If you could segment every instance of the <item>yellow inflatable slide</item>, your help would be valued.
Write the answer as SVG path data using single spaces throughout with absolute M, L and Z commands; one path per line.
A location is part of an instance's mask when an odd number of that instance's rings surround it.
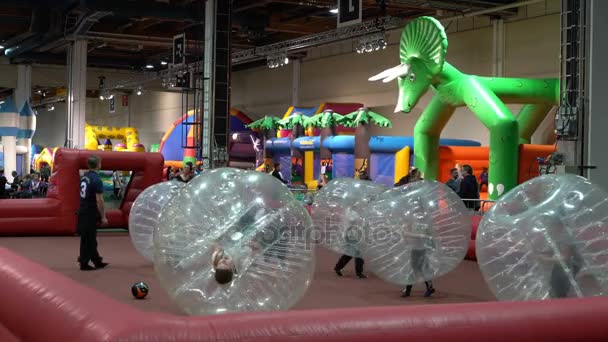
M 145 152 L 145 148 L 139 141 L 137 129 L 132 127 L 122 127 L 100 126 L 92 126 L 85 123 L 85 149 L 90 150 L 97 150 L 101 147 L 105 149 L 105 145 L 100 145 L 99 139 L 118 139 L 122 140 L 122 144 L 116 144 L 113 149 L 116 151 Z

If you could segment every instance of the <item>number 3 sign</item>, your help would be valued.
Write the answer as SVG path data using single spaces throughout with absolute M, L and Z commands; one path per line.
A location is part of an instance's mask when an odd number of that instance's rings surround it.
M 363 22 L 362 21 L 362 0 L 339 0 L 338 13 L 338 20 L 337 27 L 342 27 Z

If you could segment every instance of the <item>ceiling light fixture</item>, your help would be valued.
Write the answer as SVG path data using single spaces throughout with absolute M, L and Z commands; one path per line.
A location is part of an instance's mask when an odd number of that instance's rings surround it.
M 331 8 L 329 12 L 333 14 L 337 14 L 339 13 L 339 9 L 337 8 Z
M 141 94 L 142 96 L 143 91 L 143 87 L 141 86 L 139 86 L 136 91 L 136 95 L 140 96 Z
M 152 69 L 155 67 L 151 64 L 148 64 L 144 67 L 148 69 Z
M 380 32 L 382 33 L 377 33 L 360 38 L 359 42 L 356 48 L 356 52 L 360 54 L 362 53 L 369 52 L 377 51 L 382 49 L 382 50 L 386 49 L 387 45 L 388 45 L 386 39 L 384 32 Z
M 163 60 L 161 61 L 161 65 L 166 65 L 169 63 L 167 61 Z
M 269 68 L 274 68 L 283 66 L 289 64 L 290 59 L 289 58 L 286 51 L 282 53 L 280 53 L 273 55 L 267 56 L 267 64 Z
M 0 105 L 4 104 L 6 102 L 4 100 L 0 100 Z

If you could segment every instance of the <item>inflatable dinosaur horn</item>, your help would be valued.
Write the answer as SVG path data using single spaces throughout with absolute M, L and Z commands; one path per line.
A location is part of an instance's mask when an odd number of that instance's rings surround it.
M 400 43 L 400 65 L 386 70 L 370 78 L 370 81 L 382 80 L 386 83 L 398 78 L 399 92 L 399 97 L 395 112 L 410 112 L 431 85 L 435 77 L 442 71 L 446 56 L 448 43 L 444 28 L 439 21 L 430 17 L 420 17 L 408 24 L 402 32 Z

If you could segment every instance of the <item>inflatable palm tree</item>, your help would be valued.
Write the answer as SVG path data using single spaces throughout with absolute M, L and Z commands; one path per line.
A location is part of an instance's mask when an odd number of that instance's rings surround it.
M 304 135 L 304 128 L 308 126 L 306 125 L 308 118 L 299 112 L 295 112 L 288 117 L 278 122 L 284 128 L 291 129 L 291 139 L 292 143 L 291 152 L 291 156 L 295 158 L 302 158 L 300 151 L 296 150 L 293 146 L 293 141 L 300 137 Z
M 367 127 L 370 123 L 382 127 L 392 127 L 391 121 L 387 118 L 364 107 L 356 111 L 344 116 L 344 118 L 340 122 L 347 127 L 356 128 L 355 137 L 355 159 L 368 159 L 370 154 L 369 143 L 369 132 Z
M 444 28 L 436 19 L 429 17 L 420 17 L 406 26 L 402 33 L 400 43 L 400 64 L 371 78 L 370 81 L 382 80 L 388 82 L 398 79 L 399 95 L 395 111 L 411 112 L 422 96 L 431 88 L 435 94 L 417 122 L 414 130 L 415 148 L 415 164 L 423 172 L 426 179 L 437 179 L 439 171 L 439 140 L 441 132 L 457 107 L 467 106 L 490 131 L 489 183 L 488 190 L 490 199 L 496 199 L 517 185 L 519 147 L 519 143 L 529 143 L 532 134 L 540 124 L 552 107 L 558 103 L 559 95 L 559 79 L 534 79 L 482 77 L 463 73 L 444 60 L 447 53 L 448 41 Z M 507 108 L 506 103 L 524 104 L 517 117 Z
M 332 136 L 336 135 L 336 127 L 340 124 L 343 119 L 343 115 L 336 113 L 331 110 L 326 110 L 322 112 L 314 115 L 306 120 L 305 125 L 307 127 L 313 127 L 322 129 L 320 135 L 320 143 L 321 147 L 320 152 L 320 158 L 322 159 L 331 158 L 331 152 L 323 147 L 323 142 L 327 136 Z
M 264 116 L 266 117 L 257 120 L 247 125 L 247 127 L 254 130 L 258 130 L 262 131 L 264 137 L 263 152 L 263 159 L 265 163 L 266 157 L 266 143 L 268 139 L 276 138 L 276 133 L 282 126 L 280 123 L 281 119 L 279 117 L 271 116 Z

